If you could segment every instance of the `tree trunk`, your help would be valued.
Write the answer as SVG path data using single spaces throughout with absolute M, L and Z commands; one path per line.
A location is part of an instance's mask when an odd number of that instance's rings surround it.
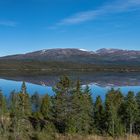
M 133 132 L 132 128 L 133 130 L 133 125 L 134 124 L 130 123 L 130 135 L 132 135 L 132 130 Z

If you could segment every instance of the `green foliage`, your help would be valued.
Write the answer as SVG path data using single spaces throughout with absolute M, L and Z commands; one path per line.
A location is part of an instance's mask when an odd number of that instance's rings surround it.
M 54 88 L 54 91 L 56 94 L 54 98 L 54 115 L 56 127 L 58 128 L 59 132 L 63 133 L 66 132 L 67 125 L 66 123 L 69 118 L 71 114 L 72 108 L 71 108 L 72 92 L 73 88 L 72 88 L 70 79 L 66 76 L 62 77 L 61 76 L 60 80 Z
M 26 86 L 24 82 L 23 82 L 21 90 L 21 93 L 18 93 L 18 94 L 13 91 L 11 94 L 10 99 L 11 97 L 10 108 L 10 115 L 11 119 L 10 130 L 11 131 L 13 132 L 13 136 L 11 136 L 11 138 L 20 139 L 22 140 L 27 139 L 27 140 L 31 137 L 29 136 L 32 135 L 32 130 L 33 132 L 32 126 L 29 120 L 29 116 L 31 115 L 30 98 L 28 94 L 26 92 Z
M 25 82 L 23 82 L 21 88 L 21 92 L 22 94 L 26 94 L 27 93 L 26 89 L 26 85 Z
M 124 127 L 122 123 L 121 124 L 121 119 L 119 115 L 119 111 L 122 103 L 123 103 L 123 98 L 122 93 L 118 90 L 111 89 L 106 96 L 105 104 L 106 122 L 106 129 L 107 133 L 114 137 L 114 136 L 121 135 L 122 135 L 124 131 Z
M 112 60 L 112 56 L 107 62 L 106 60 L 102 62 L 98 63 L 97 56 L 94 59 L 95 64 L 93 64 L 93 59 L 89 64 L 89 60 L 87 59 L 83 59 L 82 57 L 82 62 L 84 63 L 79 63 L 78 59 L 80 58 L 78 57 L 72 59 L 74 60 L 73 62 L 67 61 L 55 61 L 57 60 L 50 61 L 52 60 L 47 61 L 41 60 L 42 61 L 29 59 L 20 60 L 10 59 L 0 60 L 0 71 L 1 73 L 5 73 L 5 70 L 7 70 L 6 74 L 7 73 L 9 73 L 10 76 L 12 74 L 8 70 L 12 69 L 10 68 L 14 69 L 13 73 L 15 73 L 15 75 L 19 74 L 20 75 L 33 75 L 46 74 L 46 71 L 48 72 L 62 72 L 66 70 L 71 71 L 79 71 L 79 72 L 83 71 L 102 72 L 129 72 L 133 71 L 138 72 L 140 71 L 140 65 L 137 63 L 131 63 L 122 61 L 124 62 L 118 61 L 115 63 L 113 63 L 109 60 Z M 43 73 L 42 69 L 43 69 L 47 70 L 45 71 Z
M 5 136 L 6 132 L 8 128 L 9 123 L 8 120 L 7 108 L 6 99 L 3 94 L 1 90 L 0 92 L 0 134 L 3 136 Z
M 134 131 L 134 124 L 135 124 L 138 117 L 139 112 L 138 107 L 137 100 L 136 102 L 136 97 L 135 97 L 133 92 L 130 91 L 126 97 L 124 103 L 123 118 L 124 122 L 126 126 L 126 130 L 130 132 L 128 133 L 132 134 Z
M 102 101 L 100 96 L 97 97 L 94 104 L 89 86 L 82 87 L 79 80 L 74 83 L 66 76 L 61 77 L 59 81 L 53 89 L 56 95 L 51 96 L 47 94 L 41 97 L 36 93 L 31 96 L 27 93 L 27 89 L 24 81 L 21 88 L 21 91 L 18 93 L 12 91 L 8 101 L 0 90 L 0 139 L 15 140 L 56 140 L 58 135 L 56 134 L 69 135 L 85 135 L 85 136 L 93 134 L 102 135 L 109 135 L 113 137 L 117 137 L 128 133 L 133 134 L 140 134 L 140 92 L 135 96 L 133 92 L 130 92 L 124 97 L 120 91 L 112 89 L 106 94 L 105 102 Z
M 105 124 L 105 112 L 103 104 L 100 96 L 99 95 L 96 99 L 96 101 L 94 107 L 94 124 L 95 126 L 94 125 L 97 134 L 104 134 Z
M 77 81 L 75 90 L 74 91 L 72 95 L 71 106 L 71 113 L 68 120 L 67 125 L 68 123 L 67 129 L 67 133 L 73 133 L 71 134 L 76 133 L 83 134 L 88 134 L 92 132 L 93 115 L 93 104 L 91 98 L 90 90 L 88 86 L 86 87 L 84 91 L 83 92 L 79 81 Z
M 140 134 L 140 91 L 139 94 L 138 92 L 136 96 L 136 100 L 138 107 L 138 114 L 137 119 L 135 125 L 136 125 L 135 129 L 136 133 Z
M 52 107 L 51 103 L 52 105 L 51 101 L 50 96 L 46 94 L 43 98 L 42 101 L 40 109 L 40 111 L 43 116 L 46 120 L 51 120 L 52 118 L 52 114 L 51 107 Z
M 69 79 L 69 78 L 65 76 L 61 78 L 59 82 L 54 89 L 54 90 L 56 93 L 54 100 L 55 114 L 56 127 L 58 128 L 59 132 L 64 133 L 79 133 L 84 134 L 90 133 L 92 129 L 91 126 L 91 125 L 93 121 L 93 106 L 89 88 L 87 86 L 83 92 L 81 89 L 80 81 L 77 81 L 76 86 L 73 86 L 73 85 Z

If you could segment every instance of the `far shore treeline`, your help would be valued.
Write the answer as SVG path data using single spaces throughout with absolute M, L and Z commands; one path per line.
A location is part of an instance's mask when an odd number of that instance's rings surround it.
M 84 89 L 82 88 L 79 80 L 73 82 L 66 76 L 62 76 L 59 81 L 53 88 L 55 94 L 51 97 L 48 92 L 46 95 L 42 96 L 37 92 L 31 95 L 27 91 L 25 82 L 22 83 L 21 91 L 17 93 L 13 90 L 7 98 L 1 90 L 0 93 L 0 139 L 5 140 L 56 140 L 58 135 L 65 136 L 70 135 L 72 136 L 77 135 L 84 136 L 95 135 L 105 137 L 110 137 L 114 138 L 119 137 L 124 137 L 128 135 L 140 135 L 140 92 L 135 95 L 132 91 L 129 91 L 127 95 L 123 95 L 120 90 L 111 89 L 106 95 L 104 103 L 99 95 L 94 102 L 93 100 L 90 89 L 87 85 Z M 92 94 L 94 97 L 94 92 Z

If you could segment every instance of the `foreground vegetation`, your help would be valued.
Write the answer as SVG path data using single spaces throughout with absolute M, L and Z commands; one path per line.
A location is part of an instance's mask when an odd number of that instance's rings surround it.
M 112 89 L 108 92 L 104 102 L 99 95 L 94 102 L 89 87 L 87 86 L 83 89 L 81 86 L 80 81 L 76 81 L 75 83 L 71 82 L 67 76 L 63 76 L 53 89 L 55 93 L 52 97 L 48 93 L 42 97 L 37 92 L 32 95 L 28 94 L 26 88 L 25 82 L 23 82 L 21 89 L 19 93 L 12 91 L 9 97 L 5 97 L 1 90 L 0 95 L 0 139 L 5 140 L 84 140 L 113 140 L 111 139 L 123 140 L 127 139 L 134 140 L 140 139 L 139 135 L 140 133 L 140 91 L 136 96 L 131 91 L 124 97 L 120 90 L 116 90 Z

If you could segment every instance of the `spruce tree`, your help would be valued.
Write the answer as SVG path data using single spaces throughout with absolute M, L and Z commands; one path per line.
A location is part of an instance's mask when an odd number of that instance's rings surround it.
M 54 119 L 57 129 L 58 127 L 59 132 L 64 133 L 66 132 L 67 125 L 66 121 L 67 122 L 71 114 L 72 109 L 71 107 L 72 91 L 73 90 L 70 79 L 66 76 L 64 76 L 60 78 L 60 80 L 53 89 L 55 93 L 54 99 L 53 103 L 54 101 L 54 115 L 55 121 Z
M 20 118 L 19 109 L 19 101 L 18 94 L 14 91 L 13 90 L 10 94 L 10 118 L 11 120 L 10 131 L 14 132 L 12 133 L 14 134 L 10 137 L 13 137 L 13 139 L 17 139 L 17 138 L 19 134 L 19 127 L 18 123 Z
M 7 113 L 8 113 L 7 110 L 8 112 L 7 107 L 6 98 L 4 96 L 1 90 L 0 91 L 0 131 L 1 135 L 5 135 L 7 131 L 8 126 L 7 121 L 8 121 L 8 117 L 9 117 Z
M 122 93 L 118 90 L 111 89 L 106 96 L 105 105 L 106 125 L 106 129 L 107 133 L 114 137 L 119 135 L 123 135 L 124 133 L 124 127 L 122 123 L 121 119 L 119 115 L 119 111 L 121 106 L 123 102 L 123 98 Z
M 128 92 L 128 93 L 125 99 L 124 108 L 123 119 L 124 117 L 124 123 L 126 124 L 126 128 L 129 132 L 130 136 L 133 132 L 134 134 L 134 124 L 135 124 L 138 117 L 138 105 L 136 99 L 134 95 L 134 92 L 130 92 L 132 91 Z
M 71 113 L 68 120 L 67 125 L 68 123 L 67 128 L 67 132 L 71 134 L 78 133 L 82 133 L 81 130 L 82 128 L 80 127 L 81 125 L 80 119 L 79 119 L 81 115 L 82 111 L 81 106 L 83 105 L 81 104 L 82 100 L 81 102 L 82 96 L 82 90 L 80 81 L 78 80 L 76 83 L 76 85 L 72 93 L 71 107 L 72 109 L 71 108 Z
M 29 139 L 29 138 L 32 134 L 33 129 L 31 124 L 29 118 L 31 115 L 31 106 L 30 97 L 26 90 L 26 86 L 25 82 L 23 82 L 21 88 L 21 92 L 17 95 L 18 97 L 17 96 L 18 100 L 18 129 L 19 137 L 22 138 L 22 136 L 25 140 L 25 138 L 28 139 Z
M 101 97 L 99 95 L 96 99 L 96 101 L 94 105 L 94 123 L 95 127 L 94 125 L 97 134 L 103 134 L 104 133 L 105 125 L 104 117 L 105 115 L 104 108 Z
M 22 94 L 26 94 L 27 93 L 26 88 L 27 90 L 25 82 L 23 81 L 21 88 L 21 92 Z
M 30 114 L 31 116 L 31 102 L 30 97 L 26 90 L 27 89 L 26 86 L 25 82 L 23 82 L 21 88 L 21 92 L 18 94 L 19 98 L 19 106 L 21 110 L 21 115 L 25 116 L 23 117 L 27 116 L 27 118 Z
M 94 122 L 93 118 L 94 110 L 93 105 L 94 107 L 93 100 L 91 95 L 91 91 L 88 85 L 84 88 L 81 102 L 82 106 L 82 115 L 83 113 L 82 117 L 81 115 L 82 121 L 81 123 L 83 128 L 82 127 L 83 133 L 88 134 L 92 133 L 93 129 Z
M 140 134 L 140 92 L 138 92 L 136 96 L 136 101 L 138 105 L 138 114 L 136 122 L 135 129 L 137 134 Z
M 52 112 L 51 111 L 52 107 L 51 98 L 50 99 L 49 95 L 46 94 L 43 98 L 41 104 L 40 111 L 45 119 L 48 120 L 52 120 Z
M 42 131 L 47 133 L 48 136 L 53 138 L 55 133 L 55 127 L 53 121 L 53 113 L 52 109 L 53 105 L 52 104 L 52 100 L 50 96 L 46 94 L 43 98 L 41 104 L 40 111 L 43 117 L 44 126 L 41 128 L 43 128 Z
M 67 123 L 67 132 L 70 133 L 75 134 L 73 133 L 78 133 L 83 135 L 84 134 L 88 134 L 92 132 L 93 118 L 93 106 L 92 99 L 89 87 L 87 85 L 86 87 L 83 91 L 82 88 L 79 79 L 76 83 L 76 86 L 73 87 L 75 87 L 72 95 L 72 98 L 71 103 L 72 101 L 71 108 L 71 113 Z

